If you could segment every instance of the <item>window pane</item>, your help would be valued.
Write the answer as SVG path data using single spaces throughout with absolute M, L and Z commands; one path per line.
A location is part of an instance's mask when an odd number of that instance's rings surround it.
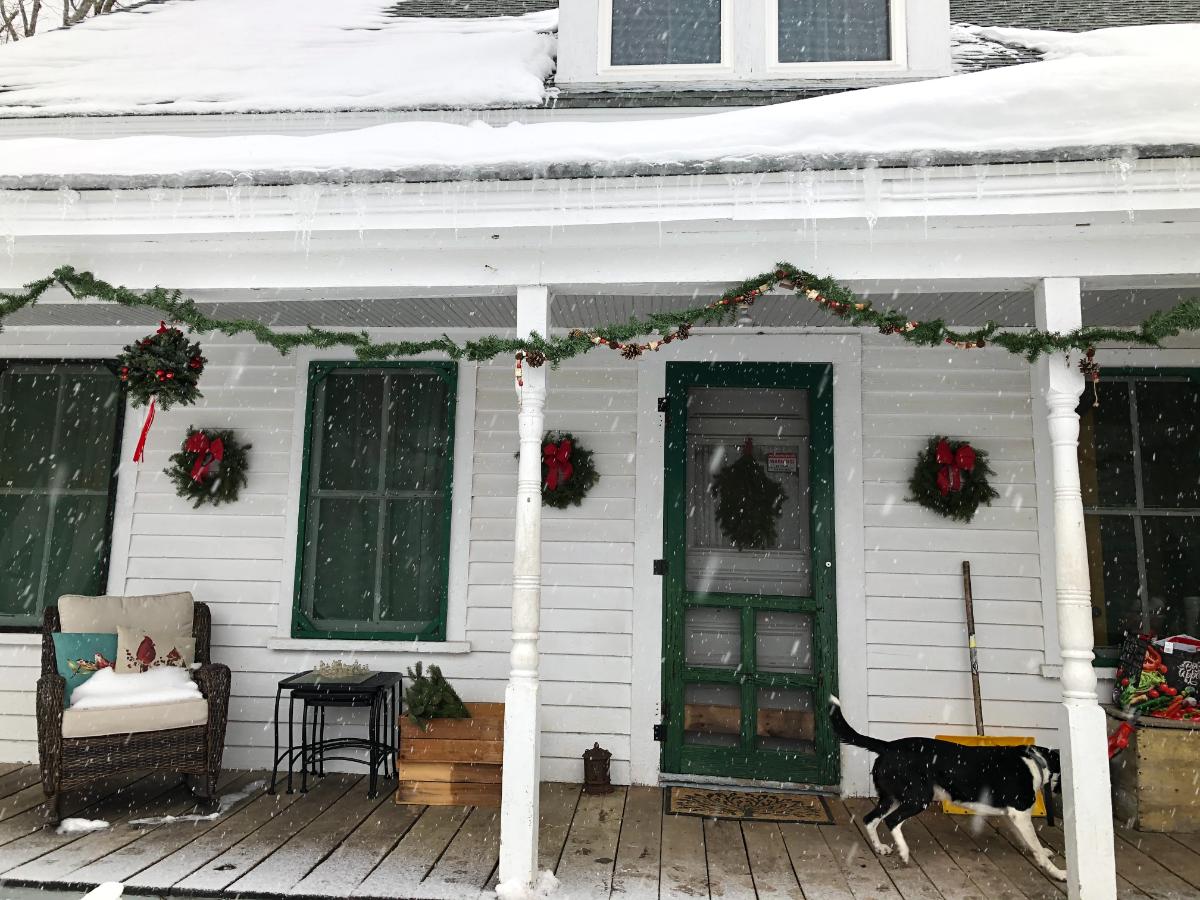
M 612 0 L 611 65 L 713 64 L 721 62 L 721 0 Z
M 809 754 L 814 752 L 814 731 L 815 721 L 812 691 L 807 689 L 759 688 L 757 692 L 757 715 L 756 742 L 761 749 L 799 752 Z
M 67 377 L 62 396 L 63 404 L 59 414 L 60 421 L 59 446 L 56 463 L 59 470 L 55 480 L 66 488 L 94 490 L 107 493 L 109 489 L 116 436 L 114 423 L 123 400 L 117 378 L 106 371 L 101 373 Z
M 1142 519 L 1149 606 L 1148 631 L 1161 636 L 1179 633 L 1200 634 L 1198 618 L 1200 612 L 1200 517 L 1147 516 Z
M 329 374 L 318 389 L 324 410 L 324 420 L 321 426 L 320 464 L 318 484 L 321 489 L 352 490 L 375 490 L 378 486 L 381 439 L 381 412 L 383 392 L 383 378 L 374 373 L 350 374 Z
M 448 548 L 443 502 L 441 498 L 427 499 L 408 499 L 388 502 L 383 568 L 381 619 L 405 632 L 420 632 L 438 621 L 443 604 L 446 588 L 446 555 Z
M 65 593 L 92 595 L 104 592 L 101 577 L 106 556 L 108 497 L 107 493 L 97 496 L 60 496 L 56 498 L 46 587 L 43 595 L 53 600 Z
M 312 542 L 311 550 L 306 547 L 307 590 L 312 618 L 318 620 L 369 622 L 373 619 L 378 535 L 379 502 L 375 500 L 331 499 L 313 500 L 310 504 L 307 524 L 306 545 Z
M 738 747 L 741 742 L 741 688 L 731 685 L 705 684 L 686 684 L 684 694 L 684 742 L 688 744 L 721 747 Z
M 42 495 L 0 495 L 0 521 L 5 524 L 0 530 L 0 614 L 16 618 L 17 624 L 35 624 L 40 611 L 39 592 L 42 570 L 44 538 L 48 515 L 49 499 Z
M 757 671 L 796 674 L 813 674 L 812 648 L 813 638 L 813 623 L 811 614 L 759 610 L 756 615 L 756 649 Z
M 888 0 L 779 0 L 778 56 L 781 63 L 883 60 L 890 59 Z
M 684 633 L 684 656 L 686 665 L 698 667 L 736 669 L 741 664 L 741 612 L 736 609 L 699 607 L 691 607 L 686 610 Z
M 1137 633 L 1142 630 L 1142 610 L 1134 518 L 1115 515 L 1085 516 L 1096 646 L 1117 647 L 1126 631 Z
M 1136 505 L 1133 447 L 1133 434 L 1130 416 L 1129 383 L 1103 380 L 1098 384 L 1100 407 L 1092 406 L 1090 388 L 1086 391 L 1081 405 L 1080 464 L 1084 506 L 1092 507 L 1132 507 Z
M 1143 505 L 1148 508 L 1200 508 L 1200 481 L 1195 470 L 1195 463 L 1200 457 L 1200 388 L 1191 382 L 1147 381 L 1136 384 L 1136 391 L 1143 491 Z
M 49 373 L 19 372 L 0 372 L 0 487 L 28 488 L 49 486 L 52 480 L 54 435 L 60 377 Z
M 446 381 L 434 373 L 420 372 L 409 375 L 401 371 L 390 376 L 388 399 L 387 470 L 387 490 L 442 492 L 445 466 L 448 462 L 448 445 L 450 438 Z

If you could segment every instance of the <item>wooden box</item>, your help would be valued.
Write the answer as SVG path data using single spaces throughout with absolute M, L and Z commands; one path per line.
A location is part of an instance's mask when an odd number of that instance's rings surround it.
M 1136 829 L 1149 832 L 1187 833 L 1200 831 L 1200 799 L 1197 788 L 1197 773 L 1200 769 L 1200 728 L 1192 723 L 1138 716 L 1134 721 L 1135 729 L 1127 748 L 1115 756 L 1111 762 L 1114 815 L 1119 822 L 1131 822 Z M 1122 720 L 1110 709 L 1109 732 L 1113 732 Z
M 414 804 L 496 806 L 500 804 L 503 751 L 504 703 L 467 703 L 472 718 L 459 719 L 447 718 L 430 720 L 425 731 L 405 717 L 400 726 L 399 783 L 396 802 Z

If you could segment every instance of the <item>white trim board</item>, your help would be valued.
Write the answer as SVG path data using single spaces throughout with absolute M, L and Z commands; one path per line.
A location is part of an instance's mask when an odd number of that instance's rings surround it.
M 715 335 L 703 342 L 677 343 L 640 361 L 638 388 L 639 401 L 636 470 L 636 521 L 633 628 L 633 660 L 630 753 L 632 783 L 655 784 L 659 779 L 659 744 L 652 740 L 652 728 L 661 720 L 662 578 L 652 573 L 652 561 L 662 555 L 664 453 L 662 416 L 657 411 L 657 398 L 665 394 L 665 367 L 668 362 L 684 361 L 793 362 L 832 363 L 834 367 L 835 525 L 839 696 L 852 721 L 868 721 L 866 648 L 867 638 L 864 572 L 861 336 L 857 333 L 796 334 L 737 334 Z M 850 796 L 870 793 L 867 753 L 844 745 L 842 749 L 842 791 Z

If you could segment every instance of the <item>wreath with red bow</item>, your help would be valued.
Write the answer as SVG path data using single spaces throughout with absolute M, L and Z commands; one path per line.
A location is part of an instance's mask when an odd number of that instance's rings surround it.
M 995 474 L 989 465 L 987 453 L 975 448 L 965 441 L 955 441 L 943 436 L 930 438 L 926 448 L 919 456 L 909 483 L 911 494 L 910 499 L 946 517 L 965 522 L 972 520 L 980 504 L 989 504 L 1000 495 L 988 483 L 988 477 Z
M 237 500 L 239 492 L 247 484 L 248 452 L 252 445 L 240 443 L 230 430 L 200 430 L 190 427 L 180 451 L 170 456 L 170 464 L 164 471 L 175 484 L 177 495 L 194 501 L 193 506 L 197 508 L 205 503 L 216 505 Z
M 571 433 L 549 432 L 543 437 L 542 476 L 542 504 L 563 510 L 570 505 L 579 506 L 600 477 L 595 468 L 592 451 L 583 448 Z

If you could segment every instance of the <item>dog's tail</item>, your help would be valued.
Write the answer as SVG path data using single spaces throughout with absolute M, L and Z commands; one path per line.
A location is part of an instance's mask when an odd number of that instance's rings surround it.
M 842 713 L 839 699 L 831 694 L 830 698 L 830 717 L 834 730 L 841 742 L 860 747 L 879 754 L 888 747 L 889 742 L 867 736 L 859 733 L 849 724 Z

